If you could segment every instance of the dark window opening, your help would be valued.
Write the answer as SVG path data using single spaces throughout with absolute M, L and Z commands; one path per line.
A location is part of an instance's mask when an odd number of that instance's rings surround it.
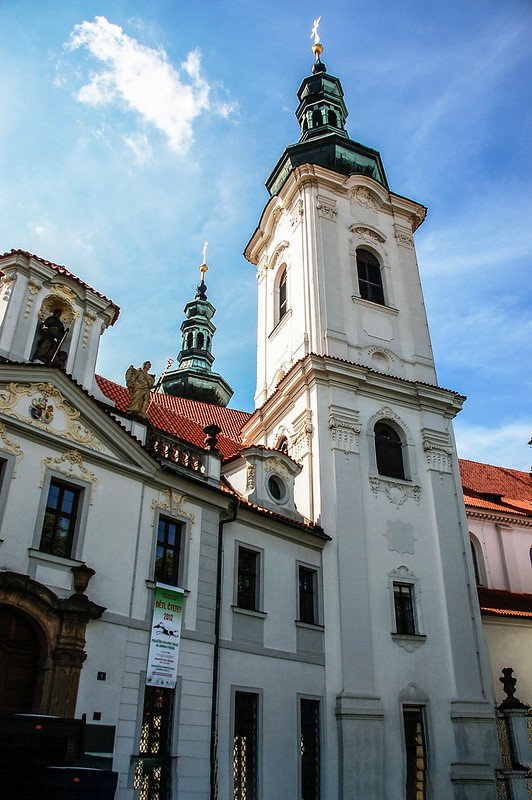
M 204 334 L 200 331 L 197 336 L 197 347 L 198 349 L 202 349 L 204 345 Z
M 320 704 L 318 700 L 300 699 L 300 726 L 301 730 L 300 749 L 301 800 L 319 800 L 320 796 Z
M 394 478 L 405 479 L 405 475 L 402 450 L 402 443 L 399 434 L 390 426 L 384 423 L 380 422 L 374 426 L 376 460 L 378 474 Z
M 240 547 L 238 553 L 237 605 L 240 608 L 244 608 L 250 610 L 257 610 L 259 552 Z
M 406 757 L 406 800 L 425 800 L 427 796 L 427 780 L 426 747 L 423 714 L 423 709 L 419 707 L 404 707 L 403 711 Z
M 323 122 L 322 114 L 320 110 L 315 110 L 312 114 L 312 124 L 313 128 L 321 126 Z
M 416 633 L 414 612 L 413 599 L 413 588 L 411 584 L 393 583 L 396 631 L 398 634 L 413 635 Z
M 258 694 L 246 692 L 235 692 L 234 732 L 233 743 L 233 800 L 257 800 L 258 772 Z
M 174 700 L 174 690 L 150 686 L 146 686 L 145 690 L 143 714 L 139 748 L 140 757 L 135 766 L 134 788 L 139 790 L 139 800 L 170 800 L 170 790 L 171 738 Z
M 328 124 L 335 127 L 338 127 L 337 116 L 335 112 L 329 109 L 328 114 Z
M 155 563 L 154 580 L 171 585 L 177 585 L 179 578 L 179 567 L 180 557 L 182 524 L 165 517 L 160 517 L 158 527 Z
M 378 259 L 371 253 L 363 249 L 359 249 L 356 256 L 358 277 L 360 296 L 364 299 L 383 305 L 385 304 L 381 269 Z
M 287 311 L 287 274 L 286 269 L 284 269 L 279 282 L 279 320 L 281 320 L 285 315 Z
M 476 548 L 473 542 L 470 539 L 470 544 L 473 563 L 475 580 L 477 585 L 483 585 L 480 577 L 480 573 L 477 555 Z
M 187 336 L 187 343 L 186 345 L 187 349 L 191 349 L 193 346 L 193 333 L 191 332 L 189 332 Z
M 67 558 L 71 556 L 79 502 L 81 490 L 53 478 L 50 482 L 39 549 L 43 552 Z
M 299 565 L 299 620 L 304 623 L 313 624 L 317 623 L 316 603 L 317 597 L 317 571 Z

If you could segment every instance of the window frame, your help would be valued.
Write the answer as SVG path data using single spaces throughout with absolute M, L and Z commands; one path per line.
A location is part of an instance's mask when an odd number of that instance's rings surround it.
M 393 590 L 395 629 L 395 633 L 399 635 L 416 635 L 418 634 L 415 610 L 415 588 L 412 582 L 405 581 L 393 580 Z M 398 598 L 402 598 L 399 605 Z
M 373 426 L 373 433 L 375 460 L 377 473 L 380 477 L 387 478 L 394 480 L 408 480 L 408 464 L 406 456 L 406 443 L 403 432 L 395 425 L 385 418 L 376 420 Z M 401 465 L 401 470 L 397 470 L 401 474 L 392 474 L 388 471 L 381 471 L 381 468 L 386 468 L 382 463 L 383 457 L 386 453 L 383 447 L 384 438 L 377 435 L 377 429 L 378 425 L 384 427 L 391 431 L 397 437 L 397 441 L 393 441 L 392 445 L 395 449 L 395 454 L 400 456 Z M 396 465 L 392 465 L 393 470 Z
M 388 574 L 388 587 L 390 599 L 391 634 L 394 639 L 401 640 L 417 640 L 421 642 L 426 639 L 426 634 L 423 621 L 421 597 L 421 586 L 418 577 L 404 566 L 401 566 Z M 405 633 L 398 631 L 395 600 L 395 593 L 394 589 L 396 584 L 405 585 L 411 587 L 411 593 L 412 611 L 414 623 L 414 633 Z
M 234 765 L 234 747 L 237 705 L 237 695 L 242 694 L 251 695 L 256 698 L 255 764 L 256 768 L 255 781 L 255 790 L 254 795 L 248 793 L 249 800 L 259 800 L 262 796 L 262 761 L 261 757 L 262 753 L 262 724 L 263 694 L 262 689 L 255 687 L 239 686 L 231 686 L 231 718 L 230 722 L 231 738 L 231 745 L 229 749 L 229 775 L 232 776 L 231 785 L 231 797 L 239 798 L 241 794 L 235 794 Z
M 427 709 L 425 704 L 414 702 L 401 703 L 402 732 L 403 744 L 404 772 L 404 782 L 405 800 L 417 800 L 421 797 L 424 800 L 428 797 L 428 763 L 429 759 L 428 752 L 428 736 Z M 421 727 L 424 765 L 423 768 L 423 794 L 419 796 L 419 789 L 415 786 L 410 785 L 411 790 L 409 793 L 409 754 L 408 749 L 409 743 L 407 739 L 406 719 L 407 713 L 417 712 L 421 723 Z M 419 756 L 416 751 L 414 756 L 410 760 L 410 764 L 415 761 L 415 771 L 417 772 Z
M 309 625 L 315 627 L 320 626 L 322 617 L 321 610 L 321 591 L 320 570 L 317 566 L 298 561 L 296 564 L 296 581 L 297 603 L 297 624 Z M 302 619 L 301 588 L 301 570 L 305 570 L 313 575 L 313 595 L 312 599 L 313 613 L 313 621 Z
M 171 586 L 183 587 L 184 558 L 185 526 L 183 521 L 170 515 L 165 514 L 161 512 L 157 515 L 155 529 L 153 560 L 151 572 L 153 579 L 156 583 L 164 583 Z M 179 542 L 177 546 L 167 544 L 165 549 L 171 549 L 177 552 L 177 568 L 175 571 L 175 582 L 169 581 L 164 577 L 157 576 L 157 553 L 159 546 L 159 534 L 161 523 L 163 521 L 176 526 L 177 530 L 177 537 Z
M 318 714 L 318 756 L 319 760 L 318 767 L 318 784 L 316 797 L 320 798 L 322 793 L 323 779 L 323 759 L 324 733 L 323 704 L 323 697 L 303 694 L 297 694 L 297 711 L 298 727 L 297 732 L 298 736 L 297 743 L 298 765 L 298 797 L 303 798 L 303 784 L 302 777 L 303 759 L 301 751 L 301 747 L 303 734 L 302 717 L 302 702 L 307 701 L 317 704 Z
M 37 515 L 33 540 L 31 551 L 33 556 L 42 555 L 46 560 L 57 559 L 63 562 L 77 562 L 81 560 L 87 524 L 88 513 L 93 486 L 89 483 L 70 476 L 66 476 L 57 470 L 47 470 L 43 482 Z M 59 555 L 41 550 L 41 542 L 50 488 L 52 480 L 71 487 L 79 492 L 76 519 L 71 541 L 70 554 L 66 556 Z
M 360 298 L 365 301 L 379 306 L 388 307 L 383 270 L 384 266 L 381 260 L 374 252 L 363 246 L 356 247 L 355 258 L 358 294 Z M 378 281 L 372 280 L 370 278 L 368 267 L 378 267 Z M 358 254 L 367 253 L 370 259 L 364 259 Z M 366 276 L 361 275 L 362 267 L 366 267 Z M 378 294 L 378 299 L 372 296 L 372 294 Z
M 263 587 L 264 551 L 246 542 L 236 541 L 235 546 L 234 577 L 234 607 L 240 611 L 263 614 Z M 255 597 L 254 607 L 245 606 L 239 603 L 239 582 L 240 574 L 239 567 L 241 551 L 247 551 L 255 554 L 255 589 L 254 593 Z

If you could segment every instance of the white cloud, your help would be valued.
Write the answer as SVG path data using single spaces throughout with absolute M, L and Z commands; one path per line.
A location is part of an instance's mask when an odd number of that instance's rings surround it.
M 454 425 L 458 454 L 462 458 L 487 463 L 498 466 L 503 466 L 528 472 L 532 461 L 532 450 L 527 444 L 532 434 L 532 421 L 506 424 L 498 427 L 464 424 L 458 419 Z
M 231 110 L 228 104 L 217 106 L 210 101 L 211 86 L 202 75 L 200 54 L 196 49 L 190 52 L 178 71 L 170 62 L 164 50 L 147 47 L 125 33 L 120 26 L 110 23 L 105 17 L 97 16 L 93 22 L 84 21 L 75 26 L 71 34 L 69 46 L 71 50 L 86 48 L 92 56 L 104 64 L 105 68 L 90 75 L 90 80 L 80 88 L 77 94 L 78 101 L 94 106 L 100 106 L 121 103 L 139 114 L 143 121 L 152 125 L 167 137 L 170 148 L 180 154 L 184 154 L 190 146 L 193 136 L 193 122 L 199 115 L 210 110 L 225 117 Z M 137 157 L 141 151 L 145 156 L 146 148 L 143 144 L 139 151 L 140 138 L 124 137 Z
M 152 155 L 152 148 L 146 136 L 140 133 L 135 133 L 128 136 L 124 136 L 123 138 L 125 142 L 134 154 L 136 163 L 142 164 L 148 161 Z

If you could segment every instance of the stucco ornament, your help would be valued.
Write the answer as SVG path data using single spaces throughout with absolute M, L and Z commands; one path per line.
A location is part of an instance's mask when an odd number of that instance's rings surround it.
M 80 421 L 81 413 L 71 405 L 58 388 L 51 383 L 24 384 L 14 383 L 0 385 L 0 411 L 14 418 L 41 429 L 44 425 L 55 434 L 77 444 L 82 444 L 94 450 L 101 451 L 108 451 L 94 435 L 91 430 Z M 39 408 L 43 409 L 39 416 Z M 26 400 L 30 397 L 30 403 Z
M 94 487 L 98 482 L 96 475 L 89 470 L 84 463 L 82 455 L 80 451 L 73 449 L 65 451 L 61 456 L 56 458 L 49 456 L 41 461 L 41 477 L 39 485 L 41 489 L 44 484 L 45 474 L 48 468 L 65 475 L 66 477 L 81 480 L 90 483 L 91 487 L 89 505 L 93 504 Z
M 154 513 L 152 527 L 154 527 L 157 517 L 157 510 L 165 511 L 176 517 L 189 519 L 192 527 L 196 524 L 196 516 L 185 508 L 188 504 L 188 499 L 187 495 L 176 492 L 170 489 L 164 489 L 160 494 L 160 499 L 152 499 L 151 508 Z
M 322 197 L 318 197 L 316 203 L 316 208 L 319 216 L 330 220 L 334 222 L 338 213 L 336 201 L 326 198 Z
M 370 485 L 374 495 L 377 496 L 379 492 L 383 492 L 389 501 L 397 507 L 403 505 L 409 497 L 418 504 L 421 492 L 421 487 L 417 485 L 404 484 L 382 476 L 369 476 Z
M 365 187 L 360 186 L 356 188 L 352 195 L 352 200 L 359 205 L 363 207 L 368 208 L 375 210 L 379 207 L 373 195 L 370 190 Z
M 15 462 L 11 477 L 14 479 L 16 475 L 17 468 L 24 455 L 20 445 L 9 438 L 4 424 L 0 422 L 0 451 L 6 452 L 15 456 Z

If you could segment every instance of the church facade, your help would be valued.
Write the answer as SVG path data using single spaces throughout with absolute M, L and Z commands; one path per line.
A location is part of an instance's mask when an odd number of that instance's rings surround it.
M 425 207 L 391 192 L 379 153 L 349 138 L 341 82 L 327 73 L 318 53 L 312 74 L 304 79 L 298 93 L 299 142 L 286 148 L 267 182 L 270 198 L 244 253 L 258 271 L 258 325 L 256 409 L 251 415 L 225 407 L 233 391 L 212 368 L 213 309 L 202 278 L 195 300 L 187 303 L 179 365 L 133 405 L 130 390 L 94 374 L 100 336 L 119 317 L 116 305 L 61 266 L 20 250 L 1 255 L 0 318 L 0 633 L 9 657 L 1 661 L 0 714 L 33 713 L 80 717 L 113 728 L 112 767 L 118 774 L 117 800 L 296 797 L 303 800 L 448 798 L 478 800 L 496 796 L 494 771 L 498 765 L 491 676 L 484 648 L 473 561 L 451 423 L 465 398 L 437 383 L 413 240 Z M 156 585 L 181 587 L 185 594 L 176 683 L 172 689 L 146 684 Z

